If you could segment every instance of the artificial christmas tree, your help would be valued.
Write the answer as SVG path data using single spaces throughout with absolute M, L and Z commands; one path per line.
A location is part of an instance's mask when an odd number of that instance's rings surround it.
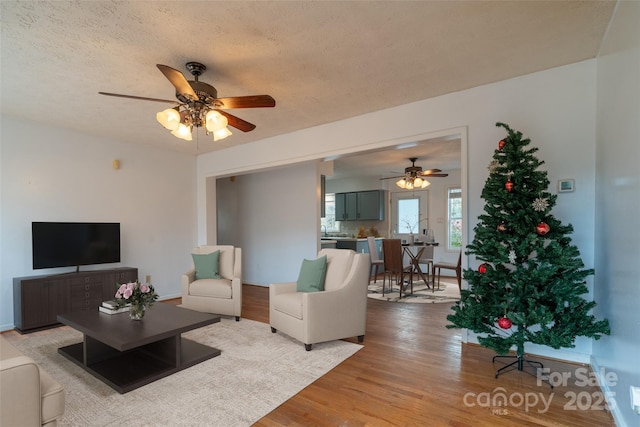
M 537 170 L 544 163 L 533 156 L 538 148 L 526 148 L 531 142 L 502 122 L 497 125 L 507 130 L 508 136 L 499 142 L 489 166 L 490 173 L 481 196 L 485 201 L 484 214 L 480 215 L 473 242 L 467 246 L 467 254 L 473 254 L 481 263 L 478 269 L 465 269 L 464 276 L 470 287 L 461 291 L 461 300 L 452 307 L 454 312 L 446 318 L 452 323 L 447 328 L 466 328 L 478 334 L 479 343 L 503 355 L 515 346 L 514 362 L 496 371 L 496 377 L 506 368 L 523 370 L 525 363 L 533 367 L 543 367 L 540 363 L 524 359 L 524 344 L 528 342 L 558 348 L 573 347 L 577 335 L 599 339 L 602 334 L 609 334 L 609 325 L 607 319 L 598 321 L 590 312 L 596 302 L 585 300 L 581 295 L 588 292 L 585 280 L 594 270 L 585 269 L 578 250 L 568 236 L 573 230 L 572 225 L 563 225 L 550 214 L 558 196 L 547 192 L 549 182 L 546 171 Z

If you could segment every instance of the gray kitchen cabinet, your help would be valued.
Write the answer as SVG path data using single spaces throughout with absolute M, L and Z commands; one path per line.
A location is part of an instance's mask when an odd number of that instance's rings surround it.
M 384 192 L 380 189 L 375 191 L 368 191 L 355 193 L 357 194 L 358 220 L 384 220 Z
M 352 250 L 357 251 L 357 240 L 355 239 L 348 239 L 342 240 L 342 239 L 337 241 L 336 246 L 337 249 L 348 249 Z
M 335 209 L 337 221 L 372 220 L 380 221 L 384 219 L 384 190 L 372 190 L 370 191 L 339 193 L 335 193 Z
M 335 217 L 336 221 L 341 221 L 345 220 L 346 216 L 346 193 L 335 193 Z
M 337 221 L 343 221 L 356 220 L 358 215 L 357 206 L 357 193 L 353 192 L 347 193 L 335 193 L 335 213 Z

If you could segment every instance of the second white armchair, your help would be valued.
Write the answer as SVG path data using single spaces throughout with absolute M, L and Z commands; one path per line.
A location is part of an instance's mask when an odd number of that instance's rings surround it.
M 364 340 L 366 325 L 367 291 L 369 281 L 370 257 L 366 254 L 344 249 L 323 249 L 318 253 L 318 258 L 326 256 L 327 260 L 324 284 L 324 290 L 315 292 L 296 292 L 297 282 L 272 284 L 269 290 L 270 324 L 272 332 L 280 331 L 302 342 L 308 352 L 313 344 L 328 341 L 357 336 L 360 343 Z

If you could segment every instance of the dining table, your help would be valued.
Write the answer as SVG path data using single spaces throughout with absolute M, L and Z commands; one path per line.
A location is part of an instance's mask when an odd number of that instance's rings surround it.
M 409 280 L 411 287 L 411 291 L 413 294 L 413 275 L 415 274 L 423 280 L 428 289 L 434 290 L 434 284 L 429 280 L 429 276 L 433 277 L 433 273 L 427 270 L 426 277 L 420 265 L 420 260 L 427 246 L 438 246 L 438 243 L 432 242 L 422 242 L 418 243 L 403 243 L 402 245 L 404 254 L 408 257 L 411 267 Z

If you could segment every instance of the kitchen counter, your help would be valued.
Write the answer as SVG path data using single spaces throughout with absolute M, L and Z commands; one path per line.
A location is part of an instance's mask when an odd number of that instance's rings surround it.
M 334 247 L 338 249 L 350 249 L 360 253 L 369 253 L 368 241 L 367 238 L 345 237 L 328 237 L 321 237 L 321 247 Z M 380 253 L 383 237 L 375 237 L 378 252 Z M 330 242 L 336 242 L 334 243 L 328 243 Z
M 328 248 L 336 248 L 337 244 L 337 240 L 329 239 L 323 239 L 325 238 L 321 239 L 321 249 Z

